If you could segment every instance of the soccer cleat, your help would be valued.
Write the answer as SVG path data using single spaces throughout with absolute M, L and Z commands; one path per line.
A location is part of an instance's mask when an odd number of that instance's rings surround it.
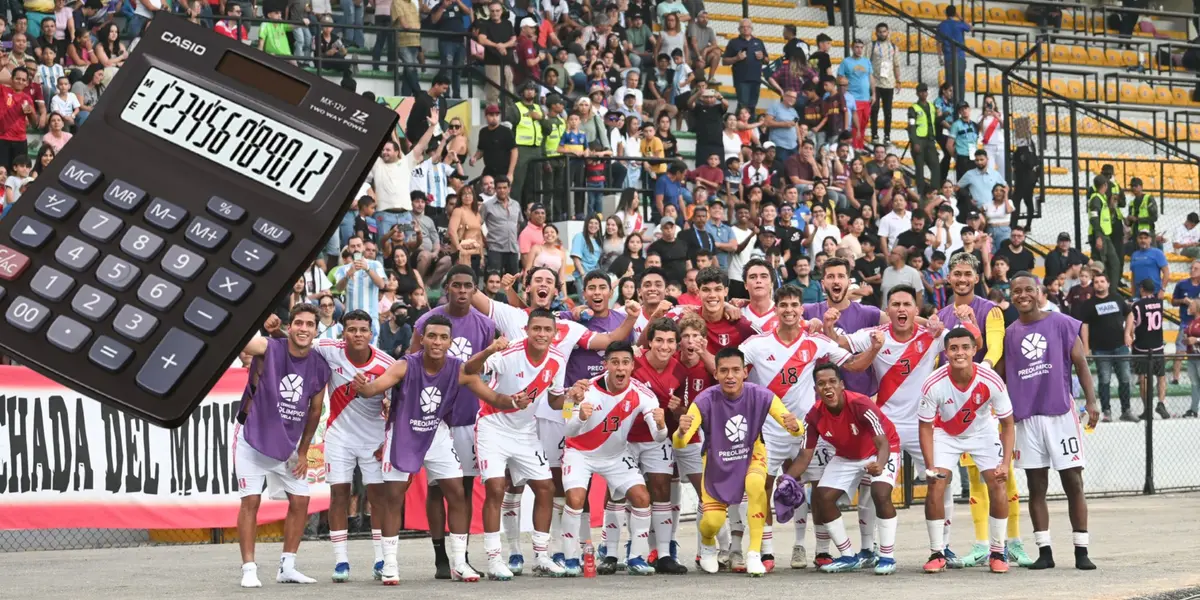
M 522 574 L 525 561 L 524 562 L 523 554 L 511 554 L 508 561 L 508 569 L 514 577 Z
M 860 562 L 860 568 L 869 568 L 873 567 L 877 564 L 878 558 L 874 551 L 863 549 L 856 555 Z
M 480 575 L 468 563 L 464 562 L 457 567 L 451 569 L 451 580 L 472 583 L 480 581 Z
M 277 583 L 317 584 L 316 580 L 301 573 L 294 568 L 285 569 L 281 568 L 277 574 Z
M 993 552 L 989 554 L 988 563 L 990 569 L 992 573 L 1007 573 L 1009 569 L 1008 561 L 1003 553 Z
M 510 581 L 514 575 L 502 559 L 497 557 L 489 560 L 487 579 L 494 581 Z
M 1021 567 L 1029 567 L 1034 561 L 1026 552 L 1020 539 L 1012 539 L 1007 542 L 1005 550 L 1006 555 L 1009 562 L 1014 562 Z
M 936 552 L 931 554 L 928 560 L 923 567 L 924 572 L 929 574 L 942 572 L 947 568 L 948 562 L 947 557 L 942 553 Z
M 656 563 L 659 557 L 657 549 L 651 549 L 646 559 L 648 564 L 652 564 Z
M 761 561 L 768 572 L 773 571 L 775 564 L 775 559 L 773 554 L 762 554 Z
M 972 545 L 971 553 L 960 557 L 961 567 L 974 567 L 984 564 L 990 551 L 988 544 L 979 544 L 977 543 Z
M 752 577 L 764 577 L 768 570 L 764 564 L 763 555 L 758 552 L 750 551 L 746 553 L 745 562 L 745 570 L 748 575 Z
M 874 573 L 877 575 L 890 575 L 896 572 L 897 566 L 895 559 L 891 557 L 879 557 L 876 562 L 874 569 Z
M 373 569 L 373 576 L 376 581 L 381 581 L 384 563 L 382 560 L 375 563 Z
M 963 568 L 960 558 L 947 546 L 942 553 L 946 560 L 946 567 L 952 569 L 958 569 Z
M 849 572 L 858 569 L 860 565 L 859 559 L 857 555 L 843 555 L 821 567 L 821 571 L 827 573 Z
M 1055 564 L 1053 557 L 1051 548 L 1048 545 L 1043 547 L 1039 547 L 1039 558 L 1032 563 L 1028 568 L 1032 570 L 1038 570 L 1054 568 Z
M 1076 569 L 1083 570 L 1095 570 L 1096 566 L 1090 559 L 1088 555 L 1088 549 L 1085 547 L 1075 547 L 1075 563 Z
M 803 546 L 794 546 L 792 552 L 791 563 L 790 565 L 792 569 L 803 569 L 807 568 L 807 560 L 806 551 Z
M 698 565 L 701 570 L 707 573 L 712 574 L 717 573 L 720 568 L 719 557 L 719 552 L 716 546 L 707 546 L 702 544 L 700 547 L 700 556 L 698 561 Z
M 394 557 L 389 560 L 385 558 L 381 571 L 381 575 L 380 579 L 383 585 L 392 586 L 399 584 L 398 563 Z
M 618 564 L 617 558 L 612 556 L 607 556 L 597 564 L 597 574 L 602 575 L 611 575 L 616 573 Z
M 562 565 L 564 572 L 564 576 L 569 577 L 579 577 L 582 573 L 582 566 L 579 559 L 564 559 Z
M 740 550 L 734 550 L 730 552 L 730 571 L 737 573 L 742 573 L 746 571 L 746 566 L 743 554 Z
M 627 572 L 631 575 L 641 575 L 646 576 L 655 574 L 655 567 L 650 564 L 645 558 L 639 556 L 628 559 L 627 566 Z
M 244 588 L 261 588 L 262 584 L 257 575 L 257 568 L 243 568 L 243 573 L 240 586 Z
M 717 558 L 719 569 L 726 570 L 730 569 L 730 554 L 728 550 L 720 549 L 722 550 L 718 550 Z
M 451 569 L 448 561 L 442 561 L 440 560 L 435 562 L 435 580 L 450 580 L 452 577 Z
M 343 583 L 349 581 L 350 577 L 350 565 L 346 562 L 336 563 L 332 578 L 333 583 Z
M 688 569 L 671 556 L 665 556 L 659 558 L 654 564 L 655 571 L 660 574 L 675 575 L 682 575 L 688 573 Z
M 554 562 L 550 557 L 543 554 L 535 558 L 534 575 L 541 577 L 562 577 L 566 575 L 566 571 L 564 567 Z
M 813 563 L 816 568 L 821 568 L 832 563 L 834 559 L 829 553 L 819 553 L 815 555 Z
M 566 560 L 564 552 L 557 552 L 552 555 L 551 559 L 557 564 L 561 566 L 564 565 Z
M 678 553 L 679 545 L 677 541 L 672 540 L 670 543 L 670 557 L 678 562 Z

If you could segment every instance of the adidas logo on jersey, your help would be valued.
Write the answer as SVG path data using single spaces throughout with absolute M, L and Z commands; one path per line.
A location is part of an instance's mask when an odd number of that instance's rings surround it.
M 772 354 L 768 356 L 767 361 L 771 361 L 772 362 L 776 360 L 776 359 L 773 354 Z
M 518 378 L 524 378 L 524 375 L 523 370 L 522 372 L 517 372 L 519 373 L 515 376 Z
M 881 354 L 886 355 L 890 355 L 891 353 L 890 349 L 884 349 L 881 353 Z

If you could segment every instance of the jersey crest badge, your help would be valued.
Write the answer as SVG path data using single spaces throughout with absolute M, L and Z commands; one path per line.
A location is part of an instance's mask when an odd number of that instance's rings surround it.
M 727 334 L 718 334 L 717 339 L 718 337 L 718 342 L 721 346 L 725 346 L 729 345 L 730 341 L 730 336 Z

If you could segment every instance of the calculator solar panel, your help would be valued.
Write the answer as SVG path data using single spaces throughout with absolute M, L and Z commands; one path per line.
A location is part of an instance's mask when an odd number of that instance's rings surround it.
M 283 290 L 291 287 L 338 224 L 397 121 L 396 113 L 323 79 L 183 19 L 160 12 L 113 81 L 93 113 L 47 169 L 27 189 L 0 226 L 0 350 L 22 364 L 99 401 L 122 408 L 163 426 L 178 426 L 201 401 L 259 327 Z

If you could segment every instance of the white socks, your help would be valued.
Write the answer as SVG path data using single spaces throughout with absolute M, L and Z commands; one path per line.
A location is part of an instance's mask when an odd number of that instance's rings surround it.
M 1090 537 L 1088 532 L 1083 532 L 1075 531 L 1073 534 L 1073 545 L 1077 547 L 1088 548 Z
M 671 484 L 670 500 L 672 515 L 672 523 L 670 540 L 677 541 L 677 532 L 680 520 L 682 495 L 682 485 L 679 478 L 674 478 Z
M 561 524 L 562 530 L 560 547 L 566 559 L 574 559 L 579 558 L 579 544 L 575 537 L 580 528 L 582 511 L 568 507 L 564 507 L 561 519 Z
M 928 519 L 925 521 L 929 540 L 929 545 L 931 552 L 938 553 L 942 552 L 946 546 L 944 542 L 945 536 L 945 521 L 941 519 Z
M 550 534 L 547 532 L 539 532 L 535 530 L 531 535 L 531 539 L 535 558 L 539 558 L 548 557 Z
M 451 564 L 457 569 L 466 564 L 466 552 L 468 540 L 468 534 L 458 534 L 450 533 L 448 536 L 451 558 Z
M 620 556 L 620 540 L 622 532 L 626 525 L 627 515 L 624 497 L 605 503 L 604 520 L 604 528 L 602 532 L 602 540 L 608 556 Z
M 898 520 L 898 516 L 886 519 L 877 519 L 879 534 L 879 556 L 889 558 L 893 557 Z
M 392 536 L 390 537 L 381 537 L 381 547 L 384 561 L 392 560 L 395 563 L 398 550 L 398 546 L 399 536 Z
M 728 550 L 731 544 L 731 532 L 728 520 L 722 524 L 722 525 L 717 534 L 718 548 Z M 699 518 L 697 519 L 697 535 L 699 541 Z M 698 540 L 697 546 L 699 549 L 699 542 Z
M 521 495 L 505 492 L 501 508 L 501 529 L 504 533 L 508 543 L 510 555 L 521 553 L 520 544 L 521 531 L 520 524 Z
M 814 524 L 815 543 L 814 554 L 829 554 L 830 542 L 831 540 L 827 525 L 821 524 Z
M 842 517 L 838 518 L 824 525 L 829 539 L 838 550 L 841 555 L 852 554 L 852 545 L 846 533 Z
M 809 503 L 806 498 L 806 501 L 796 508 L 793 518 L 793 522 L 795 533 L 794 546 L 803 548 L 806 536 L 807 528 L 807 524 L 809 513 Z
M 649 533 L 651 522 L 651 508 L 642 508 L 630 507 L 631 550 L 629 556 L 630 560 L 638 557 L 645 558 L 649 555 Z
M 1051 537 L 1048 531 L 1034 531 L 1034 540 L 1037 547 L 1049 547 L 1051 544 Z
M 563 531 L 561 524 L 563 510 L 565 506 L 565 497 L 559 496 L 553 498 L 550 529 L 551 540 L 559 540 Z M 578 530 L 572 529 L 572 538 Z
M 651 504 L 652 520 L 652 526 L 655 544 L 659 557 L 663 557 L 670 556 L 670 545 L 673 528 L 672 511 L 672 507 L 670 502 L 655 502 Z
M 774 554 L 773 537 L 773 524 L 764 524 L 761 543 L 761 554 Z
M 954 516 L 955 509 L 954 496 L 954 487 L 947 485 L 943 500 L 944 516 L 943 548 L 949 547 L 951 536 L 951 528 Z
M 335 531 L 331 530 L 329 533 L 333 549 L 335 565 L 342 563 L 348 563 L 347 544 L 348 534 L 348 530 L 339 530 Z
M 295 570 L 295 561 L 296 557 L 295 553 L 289 553 L 285 552 L 281 554 L 280 567 L 280 571 L 290 571 Z
M 989 541 L 990 551 L 994 553 L 1004 553 L 1007 526 L 1007 518 L 997 518 L 989 516 L 988 521 Z
M 877 519 L 870 485 L 859 485 L 857 512 L 860 530 L 861 550 L 868 551 L 874 551 L 876 524 Z
M 382 540 L 381 542 L 382 534 L 381 529 L 372 529 L 372 541 L 375 563 L 383 562 Z
M 485 532 L 483 536 L 484 549 L 488 557 L 489 561 L 501 560 L 502 547 L 501 542 L 501 536 L 499 532 Z

